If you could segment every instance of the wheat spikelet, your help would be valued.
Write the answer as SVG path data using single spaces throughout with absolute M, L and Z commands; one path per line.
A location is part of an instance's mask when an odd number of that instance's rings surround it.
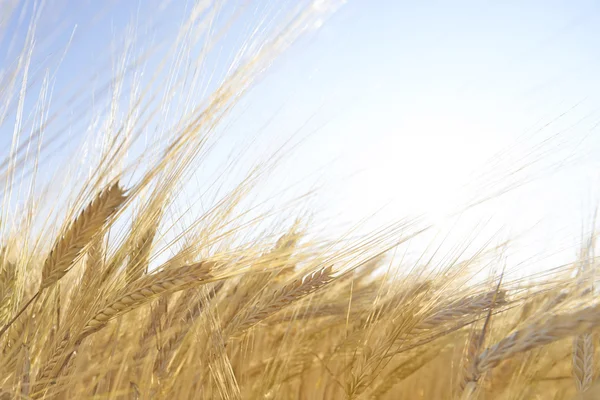
M 251 308 L 235 317 L 228 329 L 229 336 L 241 334 L 253 326 L 298 300 L 312 293 L 330 283 L 334 279 L 332 267 L 327 267 L 295 281 L 270 294 L 259 300 L 257 304 Z
M 515 354 L 533 349 L 556 341 L 560 339 L 573 336 L 587 332 L 596 327 L 600 324 L 600 306 L 593 305 L 571 313 L 553 314 L 547 317 L 534 321 L 520 330 L 517 330 L 494 345 L 487 348 L 478 358 L 477 367 L 478 371 L 482 373 L 492 368 L 503 360 L 508 358 Z
M 572 370 L 578 392 L 581 393 L 585 392 L 591 387 L 594 373 L 593 369 L 594 359 L 594 347 L 592 335 L 588 333 L 584 333 L 574 338 L 573 343 Z M 579 266 L 577 288 L 588 286 L 582 297 L 586 297 L 590 300 L 593 300 L 593 288 L 586 284 L 586 282 L 594 282 L 593 272 L 595 271 L 591 268 L 590 262 L 594 256 L 595 240 L 596 236 L 593 233 L 589 238 L 587 245 L 582 251 L 582 261 Z M 594 215 L 594 223 L 596 217 Z
M 83 250 L 103 227 L 108 220 L 126 200 L 125 192 L 119 186 L 117 182 L 101 193 L 86 207 L 56 243 L 44 263 L 42 269 L 42 280 L 40 286 L 40 291 L 52 285 L 62 278 L 70 269 Z
M 573 373 L 578 391 L 580 392 L 584 392 L 590 388 L 592 384 L 594 376 L 594 349 L 593 336 L 590 334 L 585 334 L 575 337 L 573 343 Z
M 49 380 L 57 375 L 64 364 L 69 359 L 71 352 L 66 351 L 78 345 L 76 344 L 71 347 L 70 336 L 66 334 L 49 357 L 44 364 L 43 368 L 39 371 L 36 380 L 36 384 L 33 388 L 33 392 L 31 396 L 33 399 L 43 396 L 44 391 L 52 382 Z
M 159 350 L 162 339 L 168 313 L 168 295 L 161 295 L 151 307 L 151 311 L 147 318 L 146 327 L 142 332 L 139 339 L 138 348 L 133 355 L 132 359 L 135 365 L 132 380 L 130 384 L 134 385 L 138 389 L 136 393 L 139 393 L 139 387 L 136 383 L 141 383 L 144 371 L 143 364 L 143 360 L 147 355 L 153 343 Z
M 16 265 L 7 260 L 2 265 L 2 261 L 0 258 L 0 323 L 4 323 L 9 318 L 13 303 L 13 296 L 16 283 Z
M 211 278 L 210 271 L 213 264 L 211 263 L 202 262 L 178 268 L 168 268 L 160 272 L 150 275 L 144 277 L 125 288 L 121 293 L 117 295 L 110 301 L 87 322 L 82 331 L 81 335 L 86 336 L 100 329 L 114 318 L 147 303 L 161 294 L 170 293 L 184 289 L 190 286 L 206 283 Z
M 210 365 L 209 372 L 218 389 L 218 391 L 223 398 L 232 399 L 242 399 L 238 382 L 232 367 L 230 359 L 226 352 L 226 340 L 218 329 L 212 329 L 210 336 L 210 344 L 207 358 Z M 207 324 L 209 327 L 216 328 L 218 323 L 214 315 L 208 312 Z
M 26 313 L 20 316 L 11 326 L 11 327 L 8 331 L 8 338 L 7 343 L 8 347 L 17 346 L 23 340 L 23 336 L 26 329 L 26 326 L 28 322 L 28 317 L 30 316 Z
M 548 300 L 544 305 L 542 309 L 543 312 L 547 312 L 551 311 L 565 301 L 569 297 L 569 293 L 563 291 L 554 297 Z
M 276 317 L 270 318 L 267 323 L 271 325 L 275 325 L 292 322 L 296 322 L 304 320 L 313 320 L 319 318 L 338 317 L 346 315 L 348 310 L 345 305 L 332 304 L 332 305 L 327 304 L 318 306 L 318 308 L 311 308 L 299 313 L 292 313 L 286 314 Z M 351 316 L 357 316 L 362 315 L 368 312 L 367 304 L 363 308 L 362 304 L 359 308 L 358 305 L 355 310 L 351 311 Z
M 427 317 L 414 328 L 418 330 L 425 329 L 432 329 L 446 323 L 469 315 L 478 314 L 489 309 L 490 307 L 504 304 L 506 303 L 504 290 L 497 293 L 494 291 L 483 294 L 464 298 L 453 302 L 445 306 L 439 311 L 428 317 Z
M 141 393 L 139 388 L 138 385 L 133 382 L 130 382 L 130 386 L 132 390 L 131 397 L 132 395 L 132 399 L 136 400 L 140 399 Z

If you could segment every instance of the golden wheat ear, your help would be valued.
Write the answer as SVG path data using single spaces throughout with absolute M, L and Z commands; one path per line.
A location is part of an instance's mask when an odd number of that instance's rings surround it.
M 331 266 L 315 271 L 286 285 L 270 293 L 244 312 L 239 313 L 226 329 L 226 337 L 231 337 L 240 335 L 246 331 L 282 309 L 311 294 L 334 281 L 334 276 L 333 267 Z
M 116 182 L 100 193 L 77 217 L 71 224 L 64 234 L 59 237 L 43 265 L 42 272 L 42 279 L 38 291 L 0 331 L 0 338 L 15 320 L 37 299 L 43 290 L 51 286 L 60 280 L 72 267 L 95 236 L 102 231 L 105 225 L 123 204 L 127 198 L 124 190 Z
M 102 329 L 112 320 L 147 303 L 163 294 L 176 292 L 184 289 L 201 285 L 211 282 L 213 278 L 211 272 L 215 266 L 215 262 L 200 262 L 176 268 L 168 268 L 153 274 L 147 275 L 125 288 L 111 299 L 87 322 L 74 342 L 73 347 L 78 348 L 86 337 Z M 74 353 L 65 354 L 65 350 L 69 344 L 69 338 L 66 338 L 40 371 L 38 380 L 51 381 L 51 378 L 59 375 Z M 38 389 L 34 391 L 41 393 Z
M 121 188 L 117 182 L 99 194 L 80 214 L 73 222 L 66 232 L 59 238 L 43 265 L 40 291 L 52 285 L 62 278 L 71 268 L 95 236 L 102 231 L 107 222 L 116 212 L 126 199 L 125 191 Z
M 112 299 L 89 320 L 83 329 L 81 336 L 83 338 L 97 331 L 106 325 L 109 321 L 138 307 L 165 293 L 171 293 L 210 282 L 212 277 L 211 272 L 214 264 L 210 262 L 200 262 L 194 264 L 176 268 L 168 268 L 162 271 L 149 275 L 147 275 L 130 285 Z

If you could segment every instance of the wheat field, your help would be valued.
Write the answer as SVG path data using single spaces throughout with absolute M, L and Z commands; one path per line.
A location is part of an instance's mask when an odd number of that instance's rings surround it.
M 220 36 L 220 30 L 204 31 L 212 15 L 210 2 L 196 1 L 156 63 L 148 62 L 147 49 L 136 54 L 129 40 L 117 41 L 116 57 L 104 86 L 99 84 L 107 106 L 100 111 L 74 112 L 78 104 L 89 105 L 93 92 L 86 87 L 87 78 L 73 80 L 74 97 L 53 82 L 52 70 L 33 55 L 44 42 L 42 18 L 50 5 L 26 1 L 25 34 L 0 75 L 0 126 L 7 135 L 0 170 L 3 203 L 0 224 L 0 399 L 595 399 L 600 397 L 597 348 L 600 307 L 595 296 L 594 233 L 585 241 L 579 257 L 545 272 L 525 277 L 505 273 L 503 254 L 512 243 L 487 244 L 468 254 L 457 248 L 438 261 L 423 256 L 414 261 L 402 256 L 407 244 L 434 228 L 418 218 L 407 218 L 370 231 L 349 230 L 341 236 L 325 236 L 300 197 L 289 201 L 275 199 L 273 207 L 259 207 L 252 200 L 289 149 L 282 147 L 251 167 L 242 166 L 240 178 L 222 187 L 228 176 L 211 174 L 211 185 L 190 195 L 189 184 L 222 138 L 220 129 L 236 106 L 288 48 L 322 25 L 339 4 L 307 1 L 268 20 L 268 28 L 249 33 L 228 72 L 214 83 L 202 101 L 181 92 L 181 87 L 195 89 L 195 71 L 206 59 L 190 51 L 197 42 Z M 51 158 L 76 138 L 65 134 L 64 115 L 86 135 L 68 157 Z M 4 34 L 11 21 L 19 20 L 20 2 L 1 2 L 0 28 Z

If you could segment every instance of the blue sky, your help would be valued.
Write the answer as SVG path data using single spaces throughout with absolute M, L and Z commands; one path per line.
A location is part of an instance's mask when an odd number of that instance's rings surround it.
M 386 206 L 371 220 L 374 225 L 407 215 L 426 213 L 435 223 L 448 224 L 447 215 L 474 197 L 488 194 L 508 183 L 533 177 L 537 180 L 475 210 L 456 232 L 457 238 L 471 231 L 473 222 L 492 216 L 488 231 L 494 232 L 503 226 L 507 235 L 530 232 L 521 245 L 525 255 L 563 250 L 564 259 L 574 256 L 583 224 L 588 224 L 597 201 L 600 99 L 599 7 L 594 1 L 430 1 L 424 2 L 350 0 L 317 31 L 307 35 L 280 58 L 234 113 L 227 138 L 214 157 L 225 157 L 232 146 L 244 143 L 251 137 L 258 137 L 248 159 L 264 157 L 296 131 L 305 139 L 276 171 L 266 193 L 277 193 L 282 187 L 295 184 L 292 195 L 320 186 L 320 197 L 311 205 L 331 222 L 354 222 Z M 158 14 L 158 26 L 151 21 L 158 8 L 142 2 L 83 2 L 68 0 L 41 17 L 40 39 L 48 38 L 49 44 L 36 53 L 34 65 L 40 65 L 51 54 L 50 67 L 57 71 L 55 88 L 71 91 L 90 81 L 99 86 L 102 78 L 90 78 L 104 65 L 111 66 L 110 41 L 119 46 L 126 23 L 137 21 L 142 39 L 159 42 L 173 36 L 190 3 L 176 0 Z M 254 1 L 211 55 L 209 65 L 218 76 L 224 73 L 235 49 L 242 44 L 248 30 L 261 18 L 280 16 L 272 2 Z M 7 63 L 8 38 L 24 38 L 26 27 L 14 25 L 0 46 L 0 61 Z M 60 68 L 57 61 L 76 24 L 75 39 Z M 224 4 L 221 15 L 232 15 L 243 1 Z M 0 127 L 0 146 L 8 142 L 11 125 Z M 82 127 L 62 115 L 75 134 Z M 566 160 L 565 165 L 556 172 L 552 167 Z M 46 37 L 59 26 L 59 35 Z

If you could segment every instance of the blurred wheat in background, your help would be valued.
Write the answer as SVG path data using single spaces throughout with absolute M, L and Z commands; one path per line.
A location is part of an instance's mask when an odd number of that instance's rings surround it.
M 306 132 L 261 136 L 267 125 L 243 123 L 245 132 L 229 128 L 256 111 L 256 98 L 275 111 L 261 87 L 273 68 L 295 46 L 305 48 L 343 3 L 326 1 L 268 2 L 72 2 L 33 0 L 0 2 L 1 55 L 0 76 L 0 177 L 2 196 L 0 227 L 0 399 L 599 399 L 598 331 L 600 311 L 595 289 L 595 219 L 581 236 L 580 254 L 567 263 L 550 258 L 551 269 L 516 271 L 524 264 L 510 265 L 510 250 L 520 238 L 457 230 L 453 245 L 431 219 L 409 212 L 402 218 L 387 214 L 385 223 L 362 222 L 342 228 L 319 216 L 319 185 L 295 188 L 280 169 L 303 141 Z M 515 174 L 534 165 L 547 149 L 542 146 L 509 169 L 484 176 L 475 194 L 448 215 L 462 215 L 524 183 L 527 177 Z M 70 56 L 78 47 L 91 56 L 92 64 Z M 425 244 L 424 251 L 412 251 L 414 243 Z M 308 175 L 310 160 L 300 160 Z

